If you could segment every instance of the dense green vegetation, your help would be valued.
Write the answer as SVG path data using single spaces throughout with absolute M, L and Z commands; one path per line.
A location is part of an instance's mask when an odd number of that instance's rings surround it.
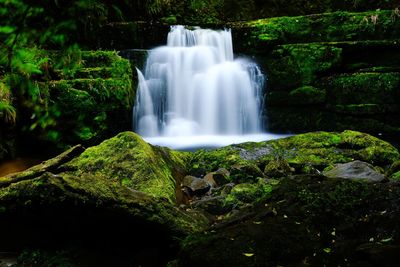
M 0 178 L 0 267 L 3 259 L 2 251 L 15 251 L 18 255 L 17 266 L 166 266 L 212 266 L 393 266 L 398 263 L 400 248 L 400 153 L 392 145 L 366 133 L 400 134 L 400 14 L 398 1 L 334 0 L 115 0 L 31 0 L 0 0 L 0 163 L 30 150 L 38 154 L 49 148 L 52 153 L 65 152 L 25 171 Z M 266 95 L 270 129 L 295 132 L 318 131 L 267 142 L 238 144 L 213 150 L 181 152 L 148 144 L 129 130 L 132 123 L 131 113 L 136 87 L 135 66 L 143 66 L 144 51 L 129 61 L 120 56 L 116 50 L 153 47 L 164 42 L 169 26 L 177 23 L 220 28 L 227 25 L 232 28 L 235 51 L 254 57 L 268 77 Z M 203 183 L 200 189 L 184 183 L 184 179 Z M 355 161 L 365 167 L 347 167 Z M 370 177 L 381 177 L 378 182 Z
M 0 11 L 1 15 L 0 26 L 0 118 L 1 129 L 0 159 L 17 154 L 16 148 L 22 139 L 32 139 L 33 143 L 38 140 L 43 141 L 45 145 L 50 142 L 52 146 L 62 149 L 71 144 L 82 143 L 92 144 L 98 142 L 122 129 L 129 129 L 131 118 L 130 113 L 134 96 L 134 87 L 130 64 L 112 52 L 83 52 L 77 42 L 99 27 L 105 18 L 105 5 L 97 1 L 73 1 L 72 4 L 60 1 L 17 1 L 1 1 Z M 118 117 L 118 122 L 114 124 Z

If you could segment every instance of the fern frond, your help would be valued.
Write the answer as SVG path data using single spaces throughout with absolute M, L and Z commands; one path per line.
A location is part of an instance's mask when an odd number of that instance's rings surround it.
M 4 121 L 6 123 L 15 125 L 14 124 L 16 123 L 16 119 L 17 115 L 16 110 L 9 102 L 3 101 L 0 100 L 0 120 Z

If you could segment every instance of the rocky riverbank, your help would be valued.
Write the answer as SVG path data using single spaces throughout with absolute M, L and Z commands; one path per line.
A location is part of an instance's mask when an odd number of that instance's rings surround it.
M 162 266 L 169 262 L 170 266 L 222 266 L 264 266 L 310 264 L 315 265 L 341 264 L 371 266 L 391 266 L 399 250 L 399 219 L 397 215 L 400 209 L 399 152 L 389 144 L 367 134 L 350 131 L 340 133 L 318 132 L 299 135 L 272 141 L 234 145 L 210 151 L 180 152 L 149 145 L 133 132 L 121 133 L 97 146 L 85 149 L 79 145 L 52 159 L 23 172 L 0 178 L 0 208 L 1 250 L 21 252 L 17 266 L 42 266 L 62 263 L 66 266 L 106 266 L 112 262 L 118 262 L 118 266 Z

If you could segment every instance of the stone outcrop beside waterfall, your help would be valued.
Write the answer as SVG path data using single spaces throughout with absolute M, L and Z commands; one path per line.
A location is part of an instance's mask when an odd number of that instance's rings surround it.
M 400 189 L 398 179 L 400 153 L 388 143 L 364 133 L 346 131 L 341 133 L 325 132 L 309 133 L 265 142 L 234 145 L 210 151 L 180 152 L 147 144 L 136 133 L 124 132 L 94 147 L 86 148 L 76 146 L 55 158 L 22 172 L 0 178 L 0 250 L 25 251 L 18 259 L 20 266 L 42 266 L 63 264 L 69 266 L 130 266 L 134 265 L 163 266 L 169 261 L 180 266 L 260 266 L 296 264 L 306 259 L 312 265 L 349 263 L 354 264 L 375 263 L 383 256 L 388 263 L 396 262 L 399 249 L 399 225 Z M 323 172 L 334 168 L 337 163 L 356 162 L 360 160 L 374 172 L 386 177 L 383 182 L 365 183 L 348 179 L 324 177 Z
M 398 134 L 400 130 L 400 108 L 398 100 L 400 93 L 400 51 L 399 47 L 400 31 L 400 12 L 396 9 L 355 13 L 339 12 L 306 16 L 263 19 L 237 25 L 233 30 L 234 38 L 238 44 L 235 48 L 239 51 L 253 55 L 268 75 L 267 101 L 270 129 L 284 131 L 288 130 L 299 131 L 307 131 L 319 129 L 330 130 L 354 129 L 374 133 L 383 133 Z

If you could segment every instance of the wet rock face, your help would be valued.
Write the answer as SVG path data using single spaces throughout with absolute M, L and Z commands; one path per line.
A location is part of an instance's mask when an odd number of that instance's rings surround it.
M 324 172 L 323 174 L 328 177 L 333 178 L 338 178 L 356 180 L 371 182 L 380 182 L 384 180 L 385 176 L 374 169 L 372 165 L 361 161 L 354 161 L 349 163 L 339 164 L 335 165 L 332 169 Z

